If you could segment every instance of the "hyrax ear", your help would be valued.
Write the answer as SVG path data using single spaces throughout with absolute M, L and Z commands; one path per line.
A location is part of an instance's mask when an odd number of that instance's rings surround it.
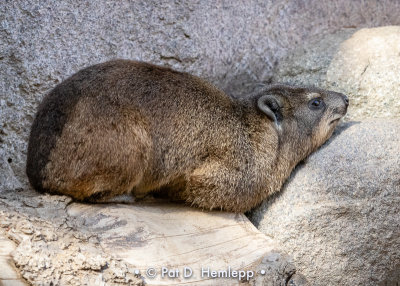
M 280 98 L 278 96 L 270 94 L 260 96 L 257 102 L 257 105 L 260 110 L 264 113 L 273 121 L 274 121 L 277 125 L 282 118 Z

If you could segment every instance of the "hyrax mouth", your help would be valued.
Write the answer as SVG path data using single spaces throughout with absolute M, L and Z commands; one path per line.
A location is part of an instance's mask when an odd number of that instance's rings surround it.
M 331 114 L 331 118 L 332 118 L 329 123 L 329 125 L 335 124 L 339 122 L 340 120 L 341 119 L 346 115 L 347 111 L 347 105 L 346 108 L 343 110 L 334 110 L 333 114 Z
M 339 122 L 339 120 L 343 117 L 341 116 L 339 117 L 338 117 L 330 121 L 329 125 L 331 125 Z
M 345 116 L 346 115 L 349 104 L 349 101 L 347 96 L 343 95 L 342 96 L 344 103 L 344 104 L 343 108 L 334 108 L 331 115 L 333 119 L 329 122 L 329 125 L 335 124 L 339 122 L 339 120 Z

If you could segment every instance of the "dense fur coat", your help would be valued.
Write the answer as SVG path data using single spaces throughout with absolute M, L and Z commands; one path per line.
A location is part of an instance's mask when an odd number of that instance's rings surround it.
M 120 194 L 131 193 L 138 198 L 152 191 L 164 192 L 175 198 L 205 209 L 222 209 L 235 212 L 243 212 L 255 206 L 268 196 L 279 189 L 296 164 L 326 141 L 331 135 L 339 119 L 346 113 L 348 101 L 344 95 L 320 89 L 279 85 L 266 88 L 258 93 L 239 100 L 233 99 L 209 83 L 192 75 L 145 63 L 126 60 L 115 60 L 83 69 L 54 88 L 41 103 L 32 127 L 29 142 L 27 162 L 27 174 L 31 184 L 36 190 L 68 195 L 78 200 L 89 201 L 100 201 Z

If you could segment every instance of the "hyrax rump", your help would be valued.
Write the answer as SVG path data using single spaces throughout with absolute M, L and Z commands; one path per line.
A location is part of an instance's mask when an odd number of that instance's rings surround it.
M 146 63 L 124 60 L 114 60 L 83 69 L 54 88 L 44 99 L 40 105 L 30 133 L 27 161 L 27 174 L 31 184 L 37 191 L 68 195 L 80 201 L 103 201 L 120 194 L 131 193 L 138 198 L 152 191 L 161 191 L 196 206 L 207 209 L 220 209 L 236 212 L 247 211 L 280 188 L 296 164 L 325 142 L 331 135 L 340 118 L 346 114 L 348 103 L 347 97 L 339 93 L 312 88 L 277 85 L 265 88 L 259 93 L 240 99 L 234 99 L 199 77 Z

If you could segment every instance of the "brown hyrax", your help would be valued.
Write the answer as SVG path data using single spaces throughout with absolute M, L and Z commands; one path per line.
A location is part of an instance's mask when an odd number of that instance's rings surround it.
M 239 99 L 233 99 L 209 83 L 195 76 L 150 64 L 126 60 L 114 60 L 83 69 L 54 88 L 44 99 L 40 105 L 30 133 L 27 161 L 27 174 L 31 184 L 37 191 L 68 195 L 79 201 L 103 201 L 118 195 L 130 193 L 137 197 L 142 197 L 151 192 L 160 192 L 204 209 L 220 209 L 236 212 L 244 212 L 259 204 L 262 200 L 280 189 L 296 164 L 325 142 L 331 135 L 340 118 L 347 112 L 348 100 L 344 94 L 313 88 L 278 85 L 265 88 L 259 93 Z

